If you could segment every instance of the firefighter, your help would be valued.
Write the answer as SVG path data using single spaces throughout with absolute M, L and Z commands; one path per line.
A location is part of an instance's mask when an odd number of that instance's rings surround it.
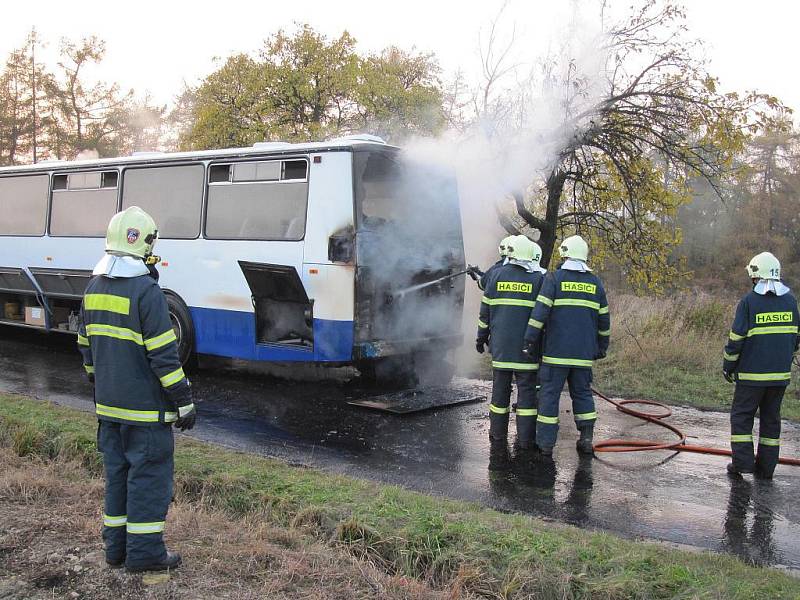
M 512 378 L 517 382 L 517 444 L 520 449 L 534 449 L 536 439 L 536 420 L 537 409 L 536 374 L 539 367 L 538 356 L 523 354 L 523 342 L 528 320 L 542 281 L 544 270 L 539 265 L 541 250 L 539 246 L 524 236 L 518 235 L 506 239 L 507 260 L 505 264 L 494 270 L 487 282 L 487 288 L 481 302 L 476 348 L 479 353 L 483 353 L 488 343 L 492 355 L 493 381 L 492 399 L 489 407 L 490 427 L 489 435 L 491 443 L 506 445 Z
M 797 302 L 787 286 L 781 282 L 781 268 L 778 259 L 767 251 L 754 257 L 746 267 L 755 287 L 739 303 L 723 355 L 723 374 L 726 380 L 736 384 L 731 412 L 731 439 L 732 461 L 726 468 L 734 477 L 744 473 L 754 473 L 758 478 L 771 479 L 778 461 L 781 423 L 780 414 L 782 398 L 789 383 L 793 354 L 798 350 L 798 328 L 800 324 Z M 754 456 L 752 428 L 756 411 L 760 411 L 760 423 L 757 455 Z
M 493 272 L 504 264 L 507 256 L 507 245 L 513 236 L 507 236 L 501 240 L 498 248 L 500 259 L 484 272 L 477 267 L 473 266 L 469 266 L 467 271 L 470 277 L 475 281 L 476 281 L 480 290 L 485 290 L 489 278 Z
M 148 214 L 138 207 L 131 207 L 113 216 L 108 226 L 105 255 L 96 266 L 83 299 L 78 339 L 86 372 L 95 387 L 95 402 L 98 419 L 98 450 L 102 452 L 106 479 L 103 535 L 106 551 L 106 562 L 113 567 L 126 566 L 130 571 L 161 570 L 177 567 L 181 561 L 181 555 L 167 551 L 163 539 L 165 519 L 173 491 L 173 425 L 182 430 L 193 428 L 196 415 L 189 383 L 179 361 L 175 335 L 170 320 L 166 299 L 156 280 L 152 252 L 157 236 L 156 224 Z
M 576 426 L 581 434 L 576 447 L 580 453 L 591 454 L 594 428 L 597 416 L 591 389 L 593 360 L 605 357 L 610 338 L 610 315 L 603 284 L 587 265 L 588 246 L 584 239 L 576 235 L 564 239 L 559 248 L 560 256 L 565 260 L 558 270 L 546 276 L 530 319 L 525 338 L 527 352 L 536 355 L 541 350 L 539 409 L 537 420 L 537 443 L 543 455 L 550 456 L 556 443 L 559 423 L 559 400 L 564 384 L 568 383 Z

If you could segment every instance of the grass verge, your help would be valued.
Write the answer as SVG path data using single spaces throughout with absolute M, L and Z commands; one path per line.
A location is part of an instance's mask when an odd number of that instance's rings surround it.
M 394 487 L 293 467 L 279 462 L 229 451 L 181 437 L 176 446 L 176 488 L 179 501 L 202 510 L 218 510 L 240 525 L 231 524 L 232 531 L 256 519 L 273 527 L 298 531 L 312 539 L 336 546 L 392 575 L 402 575 L 451 592 L 453 597 L 585 599 L 665 599 L 670 598 L 785 599 L 800 597 L 800 581 L 775 570 L 751 567 L 732 557 L 703 552 L 685 552 L 656 544 L 626 541 L 611 535 L 548 523 L 521 515 L 503 514 L 469 503 L 432 497 Z M 49 460 L 64 458 L 79 462 L 89 477 L 99 477 L 101 463 L 94 447 L 96 423 L 92 415 L 26 398 L 0 396 L 0 444 L 20 455 Z

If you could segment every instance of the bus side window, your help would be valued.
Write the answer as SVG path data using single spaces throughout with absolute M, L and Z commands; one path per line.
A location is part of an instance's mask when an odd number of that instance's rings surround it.
M 31 176 L 13 176 L 0 178 L 0 235 L 33 236 L 40 236 L 44 234 L 46 221 L 49 186 L 49 175 L 35 175 Z
M 295 241 L 303 239 L 305 232 L 308 190 L 308 163 L 306 159 L 292 159 L 281 161 L 252 161 L 212 166 L 209 170 L 209 185 L 205 232 L 208 238 Z
M 107 170 L 54 174 L 53 181 L 50 232 L 52 236 L 85 237 L 103 237 L 110 219 L 117 211 L 118 183 L 118 170 Z
M 160 239 L 193 239 L 199 236 L 201 219 L 204 178 L 204 167 L 200 165 L 177 165 L 126 169 L 124 175 L 122 206 L 123 210 L 131 206 L 138 206 L 149 213 L 157 223 Z

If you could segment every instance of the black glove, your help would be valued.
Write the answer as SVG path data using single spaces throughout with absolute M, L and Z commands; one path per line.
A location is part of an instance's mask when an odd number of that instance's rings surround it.
M 607 355 L 605 350 L 599 350 L 595 356 L 594 359 L 596 360 L 600 360 L 605 359 Z
M 735 383 L 734 382 L 733 372 L 723 369 L 722 374 L 723 372 L 723 376 L 727 382 L 731 383 Z
M 190 430 L 194 427 L 196 419 L 196 411 L 193 403 L 187 406 L 179 407 L 179 415 L 181 410 L 184 412 L 184 416 L 179 416 L 175 423 L 175 427 L 181 431 Z
M 175 422 L 175 427 L 181 431 L 190 430 L 194 427 L 196 419 L 196 410 L 194 406 L 190 384 L 181 390 L 173 399 L 178 409 L 178 418 Z
M 525 345 L 522 351 L 525 354 L 530 357 L 535 357 L 537 349 L 537 344 L 530 342 L 525 342 Z
M 469 276 L 475 281 L 479 281 L 484 274 L 477 266 L 468 265 L 467 271 L 466 271 Z
M 476 350 L 479 354 L 483 354 L 485 350 L 485 347 L 487 343 L 486 340 L 482 339 L 477 339 L 476 342 Z

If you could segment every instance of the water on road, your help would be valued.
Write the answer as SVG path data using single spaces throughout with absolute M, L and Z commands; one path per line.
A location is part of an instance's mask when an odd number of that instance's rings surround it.
M 579 459 L 574 445 L 577 438 L 567 398 L 562 399 L 561 432 L 552 463 L 500 452 L 490 458 L 506 468 L 491 472 L 486 403 L 468 404 L 399 416 L 348 405 L 347 401 L 382 394 L 385 390 L 368 389 L 340 374 L 295 381 L 264 374 L 261 366 L 221 364 L 194 373 L 191 378 L 200 416 L 191 436 L 225 446 L 352 476 L 400 485 L 423 492 L 480 502 L 497 510 L 522 512 L 591 529 L 606 530 L 629 538 L 647 538 L 735 554 L 753 563 L 800 569 L 800 467 L 779 466 L 772 482 L 727 478 L 724 458 L 684 453 L 653 452 L 625 454 L 600 454 L 597 458 Z M 73 337 L 0 328 L 0 390 L 29 395 L 86 410 L 92 410 L 92 388 L 85 379 Z M 689 436 L 688 443 L 728 447 L 728 414 L 677 408 L 671 420 Z M 664 436 L 663 430 L 623 415 L 599 400 L 596 438 Z M 800 456 L 800 426 L 784 423 L 781 451 L 785 456 Z M 488 394 L 490 382 L 460 379 L 453 382 L 454 394 Z

